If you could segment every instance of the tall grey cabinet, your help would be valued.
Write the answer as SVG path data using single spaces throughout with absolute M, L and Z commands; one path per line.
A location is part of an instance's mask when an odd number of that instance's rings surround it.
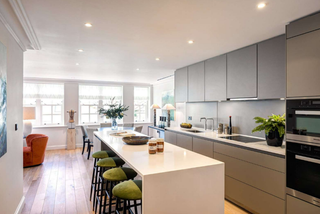
M 204 97 L 205 101 L 213 101 L 226 100 L 227 97 L 226 92 L 226 79 L 227 75 L 226 54 L 219 56 L 209 59 L 205 61 L 205 78 L 204 82 L 205 88 L 205 92 Z
M 227 98 L 250 98 L 257 97 L 257 45 L 252 45 L 232 52 L 227 54 Z
M 264 41 L 258 44 L 258 99 L 267 99 L 284 98 L 286 95 L 286 67 L 285 62 L 286 64 L 285 55 L 286 49 L 285 44 L 286 46 L 286 41 L 285 34 L 277 37 Z
M 188 86 L 188 76 L 187 67 L 185 67 L 183 68 L 177 69 L 175 72 L 175 101 L 176 103 L 187 102 L 188 96 L 187 88 Z
M 204 101 L 204 62 L 201 62 L 188 66 L 188 101 L 191 102 L 199 102 Z

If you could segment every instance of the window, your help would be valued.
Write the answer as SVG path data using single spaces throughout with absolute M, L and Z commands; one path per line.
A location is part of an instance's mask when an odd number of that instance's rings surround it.
M 28 83 L 24 83 L 24 96 L 23 103 L 24 107 L 28 107 L 32 106 L 36 107 L 36 121 L 35 125 L 63 125 L 63 112 L 64 90 L 64 84 L 52 84 Z
M 122 103 L 122 98 L 123 90 L 122 86 L 105 86 L 85 85 L 79 85 L 79 94 L 80 112 L 79 117 L 80 123 L 86 124 L 90 124 L 104 122 L 111 122 L 97 113 L 100 108 L 108 108 L 107 104 L 109 104 L 111 98 L 115 97 L 115 101 L 118 103 Z
M 149 107 L 150 103 L 149 98 L 149 87 L 135 87 L 134 90 L 134 121 L 137 122 L 144 122 L 149 121 Z

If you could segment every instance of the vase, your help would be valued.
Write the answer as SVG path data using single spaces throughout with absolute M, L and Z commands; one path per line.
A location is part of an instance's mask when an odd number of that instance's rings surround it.
M 117 130 L 118 129 L 118 125 L 116 119 L 117 118 L 112 118 L 112 122 L 111 127 L 112 125 L 112 130 Z
M 270 131 L 267 135 L 266 133 L 266 140 L 268 145 L 271 146 L 279 147 L 282 146 L 284 137 L 284 134 L 281 138 L 279 133 L 278 130 L 274 131 Z

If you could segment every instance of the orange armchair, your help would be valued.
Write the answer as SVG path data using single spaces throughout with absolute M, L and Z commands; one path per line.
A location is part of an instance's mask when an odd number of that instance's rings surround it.
M 39 165 L 44 162 L 45 152 L 48 140 L 48 136 L 40 134 L 31 134 L 27 136 L 26 141 L 27 147 L 23 147 L 23 167 L 25 167 Z

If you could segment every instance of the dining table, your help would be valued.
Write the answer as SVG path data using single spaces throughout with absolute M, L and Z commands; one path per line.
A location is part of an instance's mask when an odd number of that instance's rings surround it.
M 142 214 L 193 214 L 197 213 L 206 214 L 224 214 L 224 163 L 219 161 L 166 142 L 164 144 L 164 152 L 153 154 L 149 154 L 148 149 L 148 144 L 138 145 L 128 145 L 123 141 L 121 136 L 115 136 L 115 132 L 125 132 L 139 136 L 146 136 L 125 127 L 118 130 L 112 130 L 103 128 L 94 132 L 94 137 L 93 142 L 95 151 L 106 150 L 112 150 L 132 168 L 139 174 L 142 180 Z

